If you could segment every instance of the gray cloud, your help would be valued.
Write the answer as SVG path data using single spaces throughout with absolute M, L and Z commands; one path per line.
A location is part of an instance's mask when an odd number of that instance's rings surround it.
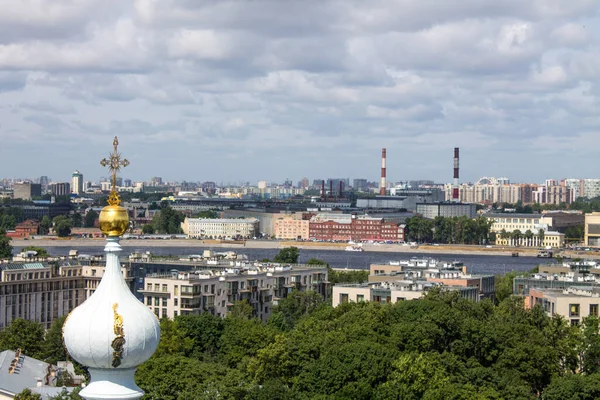
M 596 167 L 590 150 L 600 146 L 600 105 L 597 100 L 600 74 L 597 0 L 523 0 L 441 2 L 433 0 L 332 0 L 282 1 L 134 0 L 133 7 L 122 2 L 25 0 L 17 3 L 5 1 L 0 21 L 0 141 L 13 147 L 0 161 L 0 169 L 9 176 L 61 175 L 77 167 L 92 179 L 104 173 L 93 159 L 104 156 L 115 134 L 136 161 L 128 171 L 135 180 L 159 174 L 172 179 L 232 181 L 337 176 L 377 178 L 380 147 L 388 147 L 390 179 L 429 178 L 441 181 L 450 180 L 449 154 L 454 145 L 463 148 L 463 178 L 474 181 L 481 175 L 507 175 L 516 181 L 588 175 Z M 47 148 L 30 164 L 15 172 L 9 167 L 22 157 L 19 140 Z M 71 156 L 61 159 L 51 155 L 69 148 Z M 560 158 L 564 163 L 548 163 L 548 158 Z

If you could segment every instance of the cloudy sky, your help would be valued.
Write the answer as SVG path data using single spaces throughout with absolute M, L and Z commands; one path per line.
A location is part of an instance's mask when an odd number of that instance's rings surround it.
M 600 177 L 600 25 L 597 0 L 272 0 L 135 0 L 0 0 L 0 178 L 51 176 L 56 181 L 67 180 L 76 168 L 93 181 L 106 174 L 98 162 L 110 152 L 113 137 L 118 134 L 123 154 L 132 162 L 123 175 L 139 181 L 162 175 L 163 179 L 227 182 L 337 177 L 378 179 L 382 146 L 388 149 L 388 180 L 429 179 L 448 183 L 452 178 L 452 150 L 461 147 L 461 181 L 471 181 L 483 176 L 506 176 L 515 182 L 571 177 Z

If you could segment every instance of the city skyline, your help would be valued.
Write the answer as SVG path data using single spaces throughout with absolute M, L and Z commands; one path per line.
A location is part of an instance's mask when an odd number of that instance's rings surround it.
M 440 183 L 452 181 L 452 147 L 461 147 L 461 182 L 473 182 L 484 176 L 508 176 L 512 181 L 541 182 L 548 178 L 597 177 L 594 151 L 600 144 L 597 93 L 600 60 L 596 0 L 507 2 L 499 4 L 470 0 L 448 7 L 432 2 L 408 0 L 393 2 L 252 2 L 154 2 L 138 0 L 132 6 L 115 0 L 80 2 L 45 3 L 46 7 L 33 7 L 27 2 L 10 3 L 0 18 L 0 170 L 5 176 L 37 176 L 68 177 L 76 169 L 95 180 L 104 174 L 97 160 L 106 156 L 105 144 L 117 134 L 133 162 L 127 175 L 135 181 L 161 175 L 165 180 L 268 181 L 318 177 L 357 177 L 378 181 L 382 146 L 388 149 L 387 167 L 389 180 L 431 179 Z

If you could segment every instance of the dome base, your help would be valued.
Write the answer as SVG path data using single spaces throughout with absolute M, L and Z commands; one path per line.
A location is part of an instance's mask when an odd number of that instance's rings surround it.
M 145 393 L 135 384 L 134 375 L 137 368 L 121 369 L 98 369 L 90 368 L 91 382 L 78 394 L 87 400 L 131 400 L 138 399 Z

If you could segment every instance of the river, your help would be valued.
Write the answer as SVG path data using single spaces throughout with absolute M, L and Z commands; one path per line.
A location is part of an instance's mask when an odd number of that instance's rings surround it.
M 334 268 L 368 269 L 370 264 L 377 263 L 386 263 L 416 257 L 429 257 L 447 261 L 461 261 L 467 266 L 468 272 L 476 274 L 501 274 L 512 271 L 527 271 L 542 263 L 552 262 L 552 260 L 540 259 L 532 257 L 517 257 L 490 255 L 448 254 L 440 254 L 414 253 L 406 254 L 394 252 L 349 252 L 337 250 L 323 250 L 301 249 L 299 262 L 304 263 L 313 257 L 329 263 Z M 202 254 L 203 250 L 211 248 L 191 247 L 133 247 L 123 246 L 123 255 L 127 255 L 133 252 L 143 252 L 148 251 L 156 255 L 179 255 Z M 278 253 L 279 249 L 266 249 L 248 248 L 238 249 L 212 248 L 218 252 L 224 252 L 230 250 L 247 255 L 250 260 L 272 259 Z M 95 255 L 102 254 L 102 247 L 94 246 L 76 247 L 80 254 L 90 254 Z M 45 247 L 50 255 L 59 256 L 68 255 L 69 247 Z M 13 253 L 18 253 L 21 248 L 16 246 Z

